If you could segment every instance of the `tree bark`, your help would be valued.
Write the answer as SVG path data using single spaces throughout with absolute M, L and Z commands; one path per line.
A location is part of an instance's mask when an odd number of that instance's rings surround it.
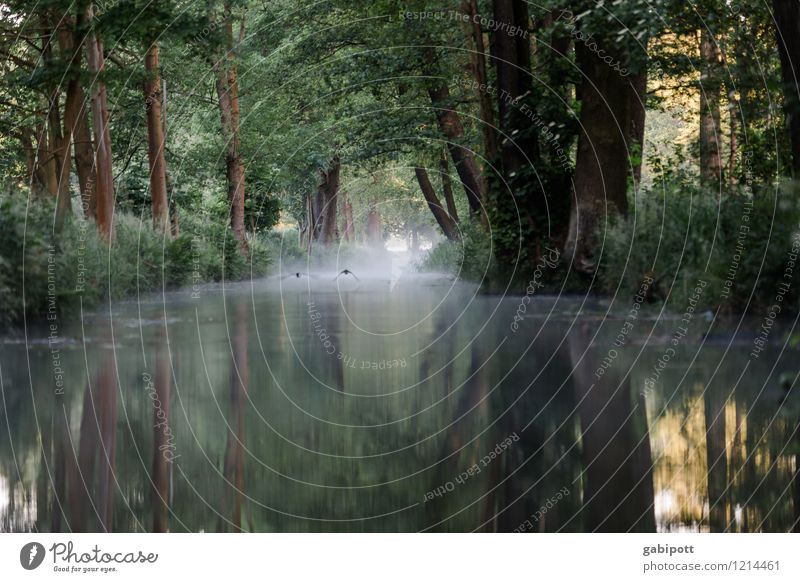
M 57 216 L 57 228 L 61 227 L 64 215 L 72 210 L 70 190 L 71 158 L 71 148 L 74 153 L 75 162 L 81 195 L 83 200 L 87 185 L 91 178 L 93 156 L 86 113 L 87 102 L 80 81 L 80 66 L 82 58 L 82 41 L 78 38 L 79 30 L 84 20 L 83 14 L 79 13 L 77 19 L 67 16 L 63 17 L 58 28 L 58 42 L 62 58 L 68 63 L 67 76 L 67 85 L 64 109 L 63 128 L 58 148 L 58 159 L 60 163 L 59 182 L 59 212 Z M 79 146 L 78 141 L 79 137 L 84 143 Z M 81 206 L 86 207 L 85 203 Z
M 321 181 L 318 187 L 317 198 L 317 207 L 316 211 L 317 223 L 314 231 L 322 244 L 327 246 L 336 242 L 339 236 L 337 225 L 338 192 L 340 179 L 340 160 L 338 156 L 334 156 L 326 169 L 320 172 Z
M 430 181 L 426 169 L 419 167 L 415 167 L 415 173 L 422 192 L 433 215 L 442 230 L 443 234 L 450 240 L 457 240 L 457 229 L 453 221 L 441 204 L 436 194 Z
M 776 29 L 777 42 L 781 65 L 783 83 L 784 103 L 788 123 L 792 155 L 791 166 L 795 178 L 800 177 L 800 3 L 796 0 L 773 0 L 774 18 Z
M 369 246 L 378 247 L 382 247 L 383 243 L 381 234 L 380 219 L 380 215 L 378 210 L 374 206 L 370 206 L 367 216 L 367 242 Z
M 512 138 L 516 125 L 514 119 L 519 112 L 516 105 L 517 100 L 527 93 L 531 87 L 529 46 L 527 40 L 516 36 L 509 35 L 505 30 L 496 31 L 493 37 L 493 54 L 497 78 L 499 125 L 502 137 L 500 147 L 501 165 L 506 184 L 514 184 L 514 179 L 525 167 L 538 160 L 538 148 L 535 140 L 521 144 Z M 496 22 L 507 24 L 511 27 L 528 27 L 527 8 L 518 0 L 493 0 L 493 14 Z
M 627 199 L 627 184 L 629 161 L 629 129 L 631 125 L 630 105 L 635 91 L 632 84 L 600 59 L 582 43 L 577 43 L 576 50 L 579 66 L 584 76 L 581 88 L 580 130 L 578 143 L 575 178 L 575 192 L 577 203 L 573 205 L 565 249 L 567 256 L 571 255 L 576 272 L 593 273 L 595 268 L 593 253 L 596 234 L 603 218 L 615 213 L 626 214 L 628 206 Z M 617 59 L 613 52 L 606 46 L 606 53 Z
M 708 184 L 719 184 L 721 180 L 722 165 L 720 139 L 721 135 L 720 112 L 720 78 L 719 51 L 711 32 L 706 28 L 702 28 L 700 32 L 700 54 L 702 65 L 700 83 L 700 129 L 699 133 L 700 149 L 700 172 L 701 180 Z
M 60 231 L 67 213 L 71 211 L 71 201 L 69 183 L 69 175 L 70 167 L 69 154 L 70 136 L 62 127 L 62 118 L 60 108 L 60 86 L 55 80 L 51 80 L 48 84 L 47 136 L 47 155 L 48 173 L 52 172 L 49 181 L 48 190 L 56 197 L 55 230 Z M 46 9 L 42 12 L 40 21 L 43 41 L 42 58 L 46 68 L 53 67 L 54 63 L 54 39 L 61 39 L 61 30 L 63 23 L 53 26 L 51 20 L 51 11 Z M 69 99 L 67 95 L 67 106 L 71 105 Z
M 429 90 L 429 95 L 436 114 L 437 120 L 440 130 L 447 139 L 447 147 L 465 191 L 471 212 L 477 215 L 481 214 L 485 195 L 481 172 L 472 152 L 460 143 L 463 139 L 464 133 L 459 114 L 448 105 L 450 98 L 449 89 L 445 84 Z
M 245 168 L 240 151 L 240 113 L 238 83 L 238 68 L 234 52 L 234 43 L 231 0 L 225 0 L 224 5 L 224 31 L 226 42 L 226 52 L 218 57 L 214 65 L 216 76 L 216 86 L 219 102 L 223 135 L 226 143 L 226 177 L 231 218 L 231 227 L 238 242 L 240 251 L 247 255 L 248 249 L 244 222 L 245 206 Z M 244 22 L 241 22 L 238 36 L 242 38 L 244 31 Z
M 147 124 L 148 157 L 150 174 L 149 179 L 151 192 L 153 225 L 156 230 L 165 233 L 169 233 L 169 212 L 166 177 L 165 146 L 165 139 L 162 115 L 162 93 L 159 66 L 159 51 L 158 46 L 154 41 L 148 48 L 145 58 L 145 66 L 147 77 L 144 85 L 144 89 Z
M 352 205 L 348 198 L 345 201 L 344 208 L 346 231 L 348 235 L 347 239 L 349 243 L 350 242 L 356 242 Z
M 76 99 L 81 104 L 76 123 L 73 138 L 73 153 L 83 209 L 84 217 L 96 219 L 97 213 L 97 195 L 93 177 L 94 153 L 91 134 L 87 112 L 88 106 L 83 88 L 78 84 L 76 91 Z
M 440 158 L 440 169 L 442 188 L 447 208 L 447 212 L 454 223 L 458 223 L 459 220 L 455 203 L 451 179 L 449 171 L 449 166 L 446 152 L 443 151 Z
M 493 164 L 498 156 L 498 144 L 495 117 L 489 88 L 485 56 L 486 50 L 478 11 L 477 0 L 466 0 L 462 9 L 469 17 L 469 30 L 468 39 L 471 45 L 471 72 L 477 86 L 476 92 L 479 100 L 485 156 Z
M 106 85 L 99 77 L 104 71 L 104 58 L 102 41 L 97 33 L 93 32 L 89 37 L 87 48 L 87 58 L 90 70 L 93 76 L 93 88 L 91 97 L 95 150 L 94 172 L 95 176 L 96 218 L 98 229 L 102 238 L 109 242 L 113 239 L 113 208 L 114 194 L 111 141 L 108 123 L 109 116 L 108 111 Z M 91 22 L 93 18 L 93 10 L 90 3 L 87 12 L 87 21 Z

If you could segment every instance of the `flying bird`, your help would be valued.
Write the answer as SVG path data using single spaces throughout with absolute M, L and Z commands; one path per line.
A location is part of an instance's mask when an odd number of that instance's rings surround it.
M 337 276 L 334 280 L 338 280 L 339 277 L 343 275 L 351 275 L 357 280 L 355 281 L 360 281 L 360 280 L 353 272 L 348 269 L 343 269 Z

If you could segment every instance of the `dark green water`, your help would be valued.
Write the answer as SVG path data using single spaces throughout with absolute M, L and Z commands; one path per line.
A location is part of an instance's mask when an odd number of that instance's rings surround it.
M 797 469 L 800 440 L 794 390 L 780 403 L 800 368 L 798 349 L 784 345 L 793 322 L 774 324 L 765 351 L 751 357 L 758 321 L 716 320 L 696 313 L 683 337 L 672 343 L 681 320 L 645 310 L 630 318 L 630 301 L 582 303 L 582 299 L 533 297 L 515 331 L 512 326 L 521 299 L 477 296 L 473 288 L 434 276 L 389 282 L 385 280 L 326 282 L 293 279 L 181 292 L 123 304 L 70 321 L 55 321 L 57 341 L 49 344 L 47 323 L 8 333 L 0 341 L 2 392 L 0 423 L 0 529 L 8 531 L 418 531 L 670 531 L 790 531 L 800 515 Z

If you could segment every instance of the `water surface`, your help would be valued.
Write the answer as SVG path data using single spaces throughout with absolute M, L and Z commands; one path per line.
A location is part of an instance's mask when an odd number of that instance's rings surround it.
M 324 275 L 199 288 L 122 303 L 70 320 L 59 319 L 8 332 L 0 342 L 0 407 L 0 529 L 8 531 L 685 531 L 791 531 L 799 516 L 797 409 L 791 387 L 799 367 L 797 349 L 785 344 L 792 322 L 775 324 L 764 352 L 752 355 L 758 321 L 713 320 L 710 314 L 695 314 L 688 324 L 651 308 L 631 312 L 631 297 L 612 302 L 565 297 L 504 297 L 479 295 L 474 288 L 437 275 L 332 280 Z

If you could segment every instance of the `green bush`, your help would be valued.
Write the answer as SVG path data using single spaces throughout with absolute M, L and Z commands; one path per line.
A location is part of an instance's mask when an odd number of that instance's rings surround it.
M 479 226 L 469 223 L 462 223 L 461 228 L 461 239 L 456 241 L 445 239 L 435 246 L 420 262 L 417 266 L 418 270 L 425 272 L 440 272 L 458 276 L 468 281 L 485 283 L 494 279 L 495 271 L 495 262 L 492 255 L 492 240 Z
M 149 221 L 121 212 L 116 212 L 114 241 L 110 247 L 99 238 L 93 222 L 75 218 L 66 222 L 62 231 L 53 237 L 52 223 L 54 209 L 50 200 L 36 200 L 33 205 L 16 196 L 0 196 L 0 323 L 18 322 L 25 313 L 35 318 L 45 318 L 52 308 L 61 314 L 75 311 L 80 304 L 89 309 L 108 299 L 116 300 L 163 289 L 174 289 L 194 283 L 264 277 L 271 266 L 272 244 L 265 235 L 249 236 L 250 254 L 246 256 L 239 252 L 232 232 L 227 226 L 196 218 L 184 218 L 179 236 L 166 238 L 152 229 Z
M 800 205 L 791 186 L 754 194 L 739 192 L 721 194 L 683 187 L 644 193 L 626 219 L 613 220 L 602 237 L 600 280 L 603 291 L 608 294 L 634 295 L 647 276 L 655 279 L 649 291 L 649 300 L 667 301 L 675 311 L 684 311 L 699 278 L 707 283 L 698 306 L 705 309 L 720 307 L 727 311 L 744 311 L 747 307 L 761 309 L 774 303 L 779 283 L 783 280 L 795 236 L 800 226 Z M 791 290 L 783 297 L 783 303 L 796 311 L 800 273 L 796 268 Z

